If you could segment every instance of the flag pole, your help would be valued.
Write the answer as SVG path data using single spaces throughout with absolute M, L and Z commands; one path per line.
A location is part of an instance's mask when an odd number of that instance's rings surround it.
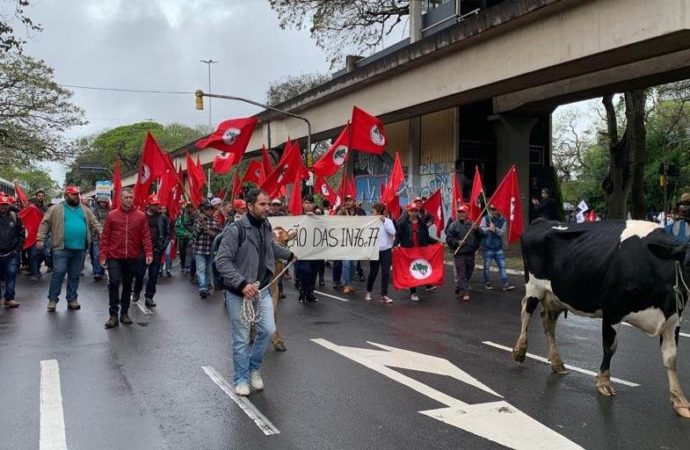
M 464 244 L 469 235 L 473 230 L 473 227 L 472 227 L 465 235 L 454 252 L 453 255 L 455 256 Z M 488 208 L 488 203 L 486 203 L 480 214 L 477 219 L 476 218 L 473 222 L 473 226 L 478 223 Z

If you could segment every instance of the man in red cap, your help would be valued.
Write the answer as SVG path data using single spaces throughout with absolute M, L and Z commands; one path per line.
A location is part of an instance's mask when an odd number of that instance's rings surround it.
M 477 223 L 468 219 L 469 207 L 467 204 L 459 204 L 457 208 L 457 220 L 449 226 L 446 232 L 446 242 L 453 253 L 456 273 L 456 287 L 455 292 L 459 299 L 465 302 L 470 301 L 469 288 L 469 281 L 473 272 L 475 264 L 475 255 L 479 247 L 484 234 Z
M 5 288 L 4 295 L 5 299 L 3 305 L 7 308 L 16 308 L 20 305 L 15 299 L 15 289 L 16 277 L 19 264 L 19 259 L 23 246 L 25 238 L 25 229 L 20 217 L 14 212 L 10 211 L 10 205 L 15 202 L 13 197 L 0 193 L 0 279 L 3 279 Z M 0 284 L 0 294 L 2 293 Z
M 65 190 L 65 201 L 50 208 L 43 217 L 38 231 L 36 248 L 42 249 L 47 236 L 50 235 L 53 258 L 53 268 L 48 295 L 48 312 L 55 312 L 65 275 L 67 275 L 67 289 L 66 297 L 69 310 L 80 310 L 77 292 L 80 280 L 80 276 L 87 250 L 91 243 L 92 236 L 101 232 L 101 227 L 91 209 L 81 204 L 79 188 L 74 186 L 67 186 Z
M 169 220 L 166 215 L 161 213 L 159 197 L 155 194 L 150 194 L 146 201 L 146 216 L 148 223 L 151 243 L 153 251 L 153 261 L 147 265 L 145 261 L 145 255 L 143 251 L 139 256 L 139 265 L 132 294 L 132 301 L 137 302 L 140 298 L 140 294 L 144 285 L 143 281 L 148 269 L 148 276 L 145 288 L 145 304 L 148 308 L 157 306 L 153 299 L 156 292 L 156 286 L 164 254 L 170 239 L 170 225 Z
M 398 224 L 398 228 L 394 246 L 399 245 L 406 248 L 421 247 L 429 245 L 437 241 L 430 237 L 427 225 L 419 219 L 419 208 L 414 201 L 407 206 L 407 215 L 401 218 Z M 412 302 L 416 302 L 420 301 L 416 288 L 410 288 Z
M 132 188 L 122 188 L 121 193 L 121 204 L 119 208 L 110 212 L 106 220 L 100 243 L 100 254 L 99 258 L 102 265 L 107 265 L 109 276 L 109 320 L 105 323 L 105 328 L 113 328 L 118 326 L 120 321 L 124 324 L 132 324 L 132 320 L 128 315 L 132 285 L 139 266 L 139 256 L 145 252 L 145 263 L 150 265 L 153 261 L 153 252 L 149 226 L 145 213 L 134 207 L 134 196 Z M 123 288 L 120 294 L 120 284 Z M 118 312 L 120 317 L 118 322 Z

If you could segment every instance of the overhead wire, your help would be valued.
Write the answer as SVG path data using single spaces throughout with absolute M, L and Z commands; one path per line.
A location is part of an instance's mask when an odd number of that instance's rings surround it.
M 194 91 L 172 91 L 160 90 L 140 89 L 120 88 L 108 87 L 86 86 L 80 85 L 62 84 L 59 85 L 63 87 L 76 89 L 95 90 L 99 91 L 122 92 L 137 93 L 160 94 L 190 95 L 194 95 Z

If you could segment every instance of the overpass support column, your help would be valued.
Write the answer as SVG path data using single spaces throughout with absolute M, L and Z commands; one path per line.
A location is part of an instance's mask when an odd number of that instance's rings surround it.
M 487 118 L 493 125 L 496 137 L 497 151 L 497 184 L 502 179 L 514 163 L 517 169 L 524 216 L 526 220 L 529 213 L 529 165 L 530 135 L 533 128 L 537 123 L 539 119 L 535 117 L 504 115 L 492 115 Z
M 408 186 L 410 190 L 408 194 L 410 201 L 421 192 L 420 183 L 421 140 L 421 133 L 422 127 L 421 120 L 421 116 L 420 116 L 409 119 L 408 152 Z

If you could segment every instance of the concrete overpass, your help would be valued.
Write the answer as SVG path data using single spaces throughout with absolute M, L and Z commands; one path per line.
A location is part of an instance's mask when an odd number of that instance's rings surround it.
M 550 113 L 557 105 L 638 87 L 643 87 L 690 77 L 690 0 L 507 0 L 460 21 L 455 17 L 451 26 L 382 56 L 362 60 L 329 82 L 284 103 L 277 107 L 308 117 L 312 122 L 315 140 L 333 137 L 349 118 L 352 106 L 356 105 L 382 118 L 397 137 L 391 140 L 405 156 L 412 191 L 420 189 L 420 163 L 440 158 L 450 163 L 462 160 L 468 142 L 483 141 L 463 138 L 473 126 L 485 121 L 495 136 L 484 139 L 495 147 L 495 164 L 491 167 L 499 177 L 514 163 L 518 166 L 523 194 L 530 191 L 530 172 L 538 171 L 535 165 L 550 166 Z M 269 142 L 275 147 L 288 138 L 304 138 L 307 129 L 302 122 L 265 111 L 258 115 L 260 122 L 250 143 L 249 152 Z M 443 154 L 434 153 L 435 138 L 424 138 L 424 120 L 440 124 L 426 128 L 446 132 Z M 530 163 L 530 146 L 534 147 L 536 138 L 544 154 Z M 211 162 L 217 152 L 209 150 L 200 152 L 203 164 Z M 535 138 L 534 129 L 541 121 L 542 134 Z M 483 104 L 489 107 L 468 108 Z M 131 176 L 125 183 L 134 182 Z

